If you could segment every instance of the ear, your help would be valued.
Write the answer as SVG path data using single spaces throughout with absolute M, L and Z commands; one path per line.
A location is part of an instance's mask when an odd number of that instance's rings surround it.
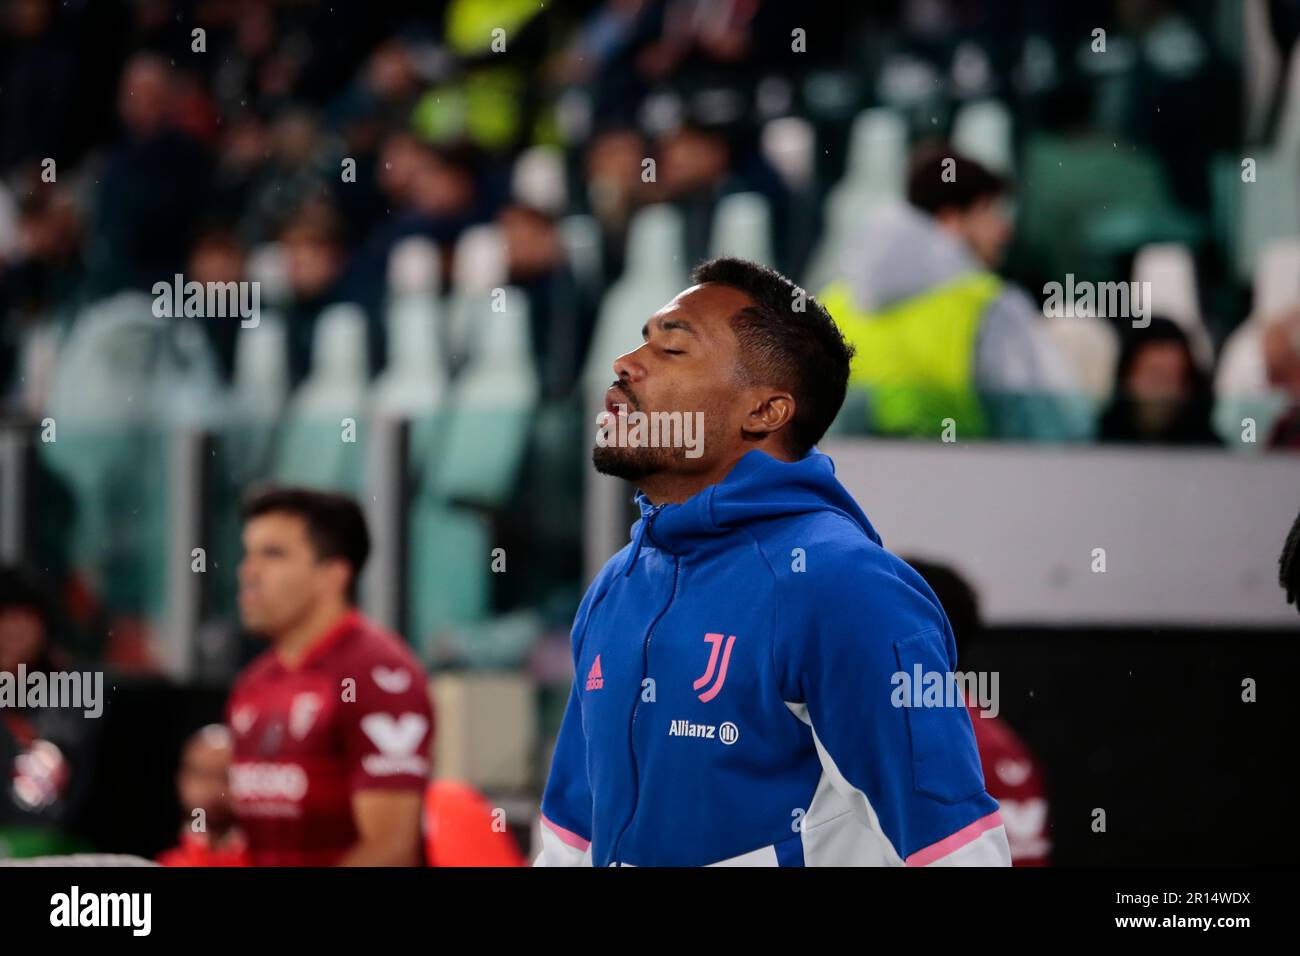
M 325 562 L 330 588 L 347 599 L 352 572 L 351 564 L 340 558 L 334 558 Z
M 768 392 L 757 394 L 751 403 L 743 428 L 744 433 L 757 437 L 765 437 L 779 430 L 791 422 L 794 416 L 796 407 L 793 396 L 786 392 Z
M 960 229 L 965 219 L 965 213 L 955 207 L 944 207 L 936 212 L 934 219 L 937 225 L 942 229 L 948 231 L 955 231 Z

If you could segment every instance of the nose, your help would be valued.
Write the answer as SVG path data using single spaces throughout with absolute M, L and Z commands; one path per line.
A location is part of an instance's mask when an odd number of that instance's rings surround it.
M 645 377 L 645 368 L 639 356 L 644 345 L 617 357 L 613 364 L 613 370 L 618 379 L 633 382 L 638 381 Z

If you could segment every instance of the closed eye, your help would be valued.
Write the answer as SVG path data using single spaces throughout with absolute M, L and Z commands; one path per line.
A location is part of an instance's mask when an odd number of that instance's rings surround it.
M 685 354 L 683 350 L 669 349 L 664 349 L 664 354 L 676 355 L 680 355 Z

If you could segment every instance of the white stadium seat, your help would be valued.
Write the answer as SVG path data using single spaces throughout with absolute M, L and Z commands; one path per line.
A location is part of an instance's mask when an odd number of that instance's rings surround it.
M 710 243 L 710 256 L 734 256 L 767 265 L 774 263 L 771 243 L 770 212 L 766 198 L 755 192 L 729 194 L 720 200 L 715 212 Z
M 1167 317 L 1181 327 L 1189 338 L 1193 354 L 1202 368 L 1209 369 L 1213 364 L 1213 345 L 1202 318 L 1196 281 L 1195 266 L 1190 250 L 1182 245 L 1170 243 L 1148 245 L 1140 249 L 1134 261 L 1132 279 L 1137 282 L 1150 284 L 1150 315 Z

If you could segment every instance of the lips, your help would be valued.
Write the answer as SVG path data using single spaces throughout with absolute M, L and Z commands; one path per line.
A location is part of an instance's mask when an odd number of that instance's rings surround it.
M 615 383 L 607 391 L 605 397 L 605 410 L 612 415 L 626 415 L 630 408 L 636 408 L 635 403 L 619 383 Z

